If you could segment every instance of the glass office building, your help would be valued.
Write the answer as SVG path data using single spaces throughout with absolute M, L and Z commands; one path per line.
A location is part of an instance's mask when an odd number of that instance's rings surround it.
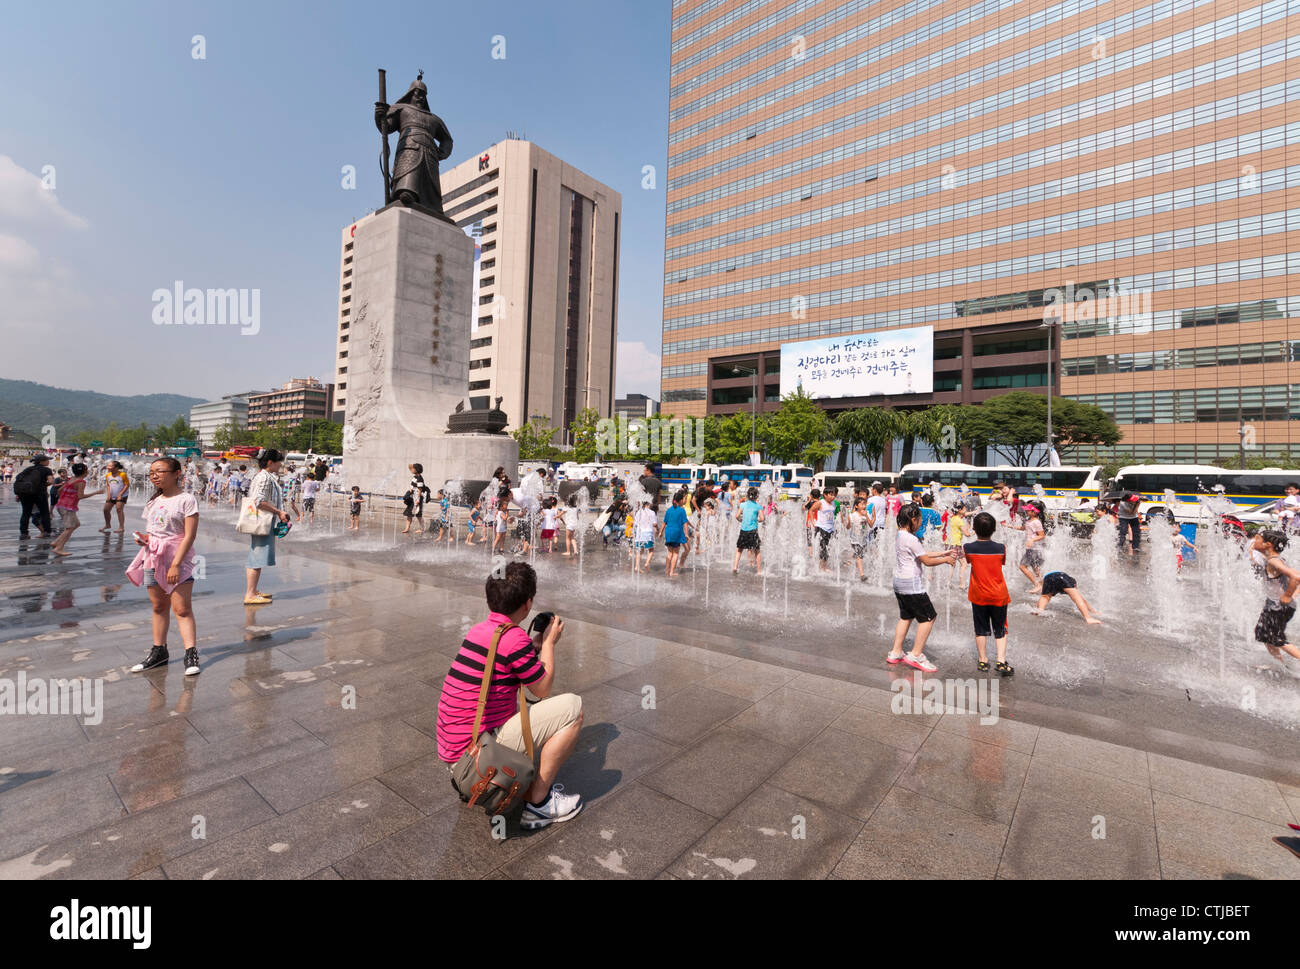
M 1258 454 L 1300 453 L 1300 270 L 1300 141 L 1300 1 L 947 0 L 677 0 L 673 4 L 662 380 L 663 409 L 680 415 L 748 411 L 756 386 L 761 409 L 779 407 L 779 347 L 789 341 L 923 325 L 935 327 L 934 392 L 906 397 L 846 399 L 831 405 L 973 403 L 1016 388 L 1046 393 L 1048 378 L 1058 394 L 1104 407 L 1125 433 L 1115 452 L 1148 461 L 1216 461 L 1236 458 L 1243 426 Z

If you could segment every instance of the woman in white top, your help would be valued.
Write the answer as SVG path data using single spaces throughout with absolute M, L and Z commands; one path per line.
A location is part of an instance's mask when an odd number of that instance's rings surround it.
M 268 512 L 283 522 L 290 522 L 290 515 L 282 510 L 283 497 L 278 478 L 283 462 L 283 454 L 273 449 L 261 449 L 256 459 L 260 469 L 251 482 L 248 496 L 259 512 Z M 266 535 L 251 535 L 251 547 L 246 566 L 246 593 L 244 601 L 245 605 L 258 605 L 271 603 L 272 595 L 259 592 L 258 585 L 263 567 L 275 566 L 275 534 L 273 530 Z

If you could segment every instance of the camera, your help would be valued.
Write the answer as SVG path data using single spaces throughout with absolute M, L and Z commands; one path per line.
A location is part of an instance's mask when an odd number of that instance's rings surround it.
M 529 629 L 530 635 L 539 635 L 544 636 L 551 622 L 555 617 L 555 613 L 547 611 L 538 614 L 532 622 Z

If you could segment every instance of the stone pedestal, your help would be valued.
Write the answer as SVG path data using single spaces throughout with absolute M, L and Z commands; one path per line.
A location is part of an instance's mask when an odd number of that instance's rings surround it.
M 473 280 L 473 241 L 458 227 L 402 206 L 392 206 L 358 225 L 354 233 L 351 317 L 348 342 L 347 419 L 344 430 L 344 476 L 347 484 L 374 491 L 384 481 L 389 494 L 406 490 L 409 463 L 422 463 L 426 480 L 434 490 L 450 479 L 487 479 L 499 464 L 513 473 L 518 457 L 518 444 L 507 434 L 447 434 L 447 419 L 467 392 Z

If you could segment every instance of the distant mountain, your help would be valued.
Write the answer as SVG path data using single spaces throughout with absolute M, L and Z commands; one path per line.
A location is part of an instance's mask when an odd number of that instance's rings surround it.
M 179 415 L 188 418 L 191 407 L 206 399 L 170 394 L 122 396 L 53 387 L 29 381 L 0 379 L 0 422 L 8 424 L 15 430 L 39 436 L 44 425 L 54 425 L 60 439 L 81 430 L 102 429 L 112 422 L 123 428 L 135 427 L 143 422 L 151 426 L 172 423 Z

